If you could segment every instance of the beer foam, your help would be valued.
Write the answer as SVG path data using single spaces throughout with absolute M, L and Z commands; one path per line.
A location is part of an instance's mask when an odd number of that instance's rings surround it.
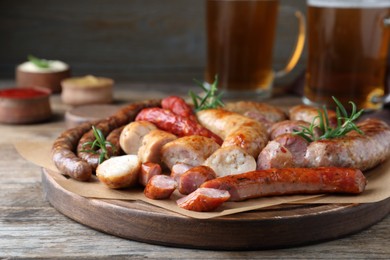
M 320 7 L 326 7 L 345 8 L 375 8 L 390 7 L 390 1 L 388 0 L 308 0 L 307 2 L 309 6 Z

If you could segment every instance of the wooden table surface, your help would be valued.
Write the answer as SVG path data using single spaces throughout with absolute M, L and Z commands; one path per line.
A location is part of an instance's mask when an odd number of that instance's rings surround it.
M 255 251 L 215 251 L 184 249 L 152 245 L 123 239 L 109 235 L 93 230 L 74 221 L 61 214 L 46 201 L 41 184 L 41 168 L 21 158 L 14 147 L 13 142 L 23 140 L 54 140 L 65 127 L 64 118 L 64 112 L 69 108 L 61 103 L 59 95 L 54 95 L 51 99 L 54 116 L 50 122 L 30 125 L 0 125 L 1 146 L 0 157 L 0 259 L 17 258 L 41 258 L 74 259 L 111 258 L 120 259 L 125 258 L 138 259 L 142 258 L 157 259 L 269 259 L 273 258 L 278 259 L 339 259 L 343 258 L 354 259 L 390 259 L 390 214 L 378 223 L 365 230 L 347 237 L 335 240 L 307 246 L 275 250 Z M 114 94 L 117 104 L 136 100 L 162 96 L 175 93 L 184 94 L 188 91 L 189 86 L 175 85 L 137 84 L 119 84 Z M 285 106 L 300 103 L 300 98 L 280 97 L 269 102 Z M 0 88 L 11 87 L 14 82 L 2 80 L 0 84 Z

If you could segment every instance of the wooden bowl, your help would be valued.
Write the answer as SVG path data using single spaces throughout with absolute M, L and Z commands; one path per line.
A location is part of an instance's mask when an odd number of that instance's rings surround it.
M 65 79 L 70 77 L 70 67 L 66 64 L 60 61 L 53 61 L 50 68 L 45 69 L 39 68 L 30 62 L 26 62 L 19 65 L 16 69 L 16 80 L 17 86 L 34 86 L 46 88 L 50 89 L 54 93 L 59 93 L 61 90 L 61 81 Z
M 61 98 L 63 103 L 69 105 L 73 106 L 77 106 L 93 104 L 107 104 L 112 103 L 113 97 L 112 89 L 113 89 L 114 82 L 112 79 L 103 77 L 96 77 L 90 75 L 83 77 L 77 77 L 66 79 L 61 82 L 62 88 Z
M 51 92 L 48 88 L 32 87 L 25 87 L 23 88 L 19 87 L 17 88 L 12 88 L 0 90 L 0 122 L 4 123 L 13 124 L 23 124 L 34 123 L 44 121 L 50 118 L 52 114 L 49 99 Z
M 71 128 L 75 127 L 84 122 L 93 121 L 106 118 L 114 114 L 119 110 L 119 106 L 111 104 L 96 104 L 94 105 L 86 105 L 70 108 L 65 114 L 65 122 L 67 128 Z

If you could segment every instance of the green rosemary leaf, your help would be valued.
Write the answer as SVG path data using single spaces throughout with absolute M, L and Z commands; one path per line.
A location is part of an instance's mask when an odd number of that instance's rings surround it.
M 200 86 L 205 93 L 204 95 L 200 96 L 191 91 L 189 93 L 193 101 L 194 106 L 196 111 L 199 111 L 207 109 L 216 108 L 224 106 L 223 102 L 222 101 L 222 94 L 224 93 L 219 93 L 217 88 L 218 84 L 218 77 L 216 76 L 214 82 L 206 87 L 206 84 L 199 81 L 195 79 L 194 81 Z
M 99 154 L 99 164 L 103 162 L 105 159 L 109 159 L 109 154 L 106 146 L 111 147 L 111 148 L 114 153 L 116 150 L 116 148 L 111 142 L 107 141 L 106 140 L 104 135 L 101 130 L 97 128 L 94 126 L 92 126 L 93 136 L 94 134 L 95 140 L 92 142 L 86 142 L 82 144 L 82 147 L 90 146 L 91 148 L 92 149 L 87 149 L 82 151 L 95 154 Z
M 50 66 L 50 65 L 49 61 L 44 59 L 40 59 L 32 55 L 28 55 L 28 60 L 36 66 L 40 68 L 49 68 Z
M 322 111 L 318 108 L 318 116 L 315 117 L 309 127 L 301 126 L 302 130 L 298 131 L 294 131 L 293 134 L 298 135 L 303 137 L 310 142 L 312 141 L 319 140 L 330 139 L 344 136 L 351 131 L 355 131 L 360 134 L 365 134 L 358 127 L 354 122 L 359 118 L 364 111 L 363 109 L 357 112 L 357 107 L 353 102 L 349 102 L 351 105 L 351 113 L 349 116 L 344 106 L 334 97 L 332 97 L 335 102 L 337 106 L 336 108 L 337 126 L 333 128 L 330 125 L 329 118 L 329 114 L 325 106 Z M 321 136 L 317 137 L 314 130 L 317 126 L 322 132 Z M 318 121 L 318 123 L 315 122 Z

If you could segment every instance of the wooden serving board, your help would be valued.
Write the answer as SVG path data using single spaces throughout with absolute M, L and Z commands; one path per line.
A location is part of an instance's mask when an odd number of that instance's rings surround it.
M 280 248 L 311 244 L 339 238 L 362 230 L 378 222 L 390 212 L 390 198 L 375 203 L 359 204 L 311 204 L 299 205 L 292 204 L 270 207 L 265 209 L 242 213 L 211 219 L 200 220 L 191 218 L 139 201 L 131 201 L 92 199 L 83 197 L 63 189 L 53 178 L 54 172 L 44 169 L 41 176 L 46 199 L 61 213 L 80 223 L 100 231 L 128 239 L 154 244 L 178 247 L 220 250 L 246 250 Z

